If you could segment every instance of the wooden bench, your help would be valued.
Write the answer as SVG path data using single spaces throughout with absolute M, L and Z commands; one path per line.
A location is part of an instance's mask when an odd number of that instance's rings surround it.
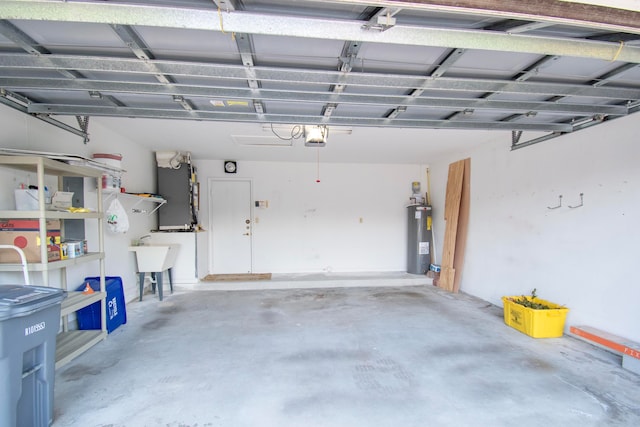
M 622 367 L 635 373 L 640 374 L 640 344 L 631 341 L 613 334 L 608 333 L 592 327 L 584 326 L 570 326 L 570 333 L 575 336 L 597 345 L 605 349 L 622 355 Z

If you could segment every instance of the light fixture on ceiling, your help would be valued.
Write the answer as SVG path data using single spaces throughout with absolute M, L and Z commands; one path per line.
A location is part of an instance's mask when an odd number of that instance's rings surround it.
M 321 147 L 325 146 L 329 131 L 333 134 L 344 134 L 348 135 L 352 134 L 352 129 L 343 127 L 330 127 L 327 125 L 307 125 L 271 123 L 262 125 L 263 131 L 270 132 L 280 139 L 287 141 L 292 141 L 298 139 L 305 138 L 305 146 Z
M 305 146 L 310 147 L 322 147 L 326 146 L 326 144 L 328 133 L 328 129 L 326 125 L 310 125 L 312 126 L 304 125 Z
M 264 124 L 262 126 L 263 131 L 268 132 L 276 131 L 276 132 L 284 134 L 291 134 L 293 130 L 294 135 L 299 131 L 301 132 L 304 126 L 310 127 L 310 125 L 291 124 L 275 123 L 270 123 Z M 346 127 L 340 126 L 332 126 L 324 125 L 332 135 L 344 134 L 348 135 L 352 134 L 353 130 L 354 129 Z

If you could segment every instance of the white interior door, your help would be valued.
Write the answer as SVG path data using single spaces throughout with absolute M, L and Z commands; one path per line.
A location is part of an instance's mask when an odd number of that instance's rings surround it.
M 252 272 L 252 238 L 251 193 L 251 182 L 247 180 L 218 180 L 212 179 L 210 183 L 210 203 L 211 251 L 210 270 L 215 274 L 235 274 Z

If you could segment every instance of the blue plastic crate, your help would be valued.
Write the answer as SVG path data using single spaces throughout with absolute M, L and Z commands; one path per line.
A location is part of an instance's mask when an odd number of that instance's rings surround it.
M 107 314 L 106 325 L 108 333 L 110 333 L 122 324 L 126 324 L 126 310 L 123 286 L 121 277 L 105 276 L 106 294 L 106 302 Z M 99 301 L 77 311 L 78 328 L 81 330 L 90 330 L 101 329 L 100 303 Z M 93 290 L 98 291 L 100 284 L 100 277 L 85 277 L 83 284 L 76 290 L 81 291 L 85 289 L 87 282 Z

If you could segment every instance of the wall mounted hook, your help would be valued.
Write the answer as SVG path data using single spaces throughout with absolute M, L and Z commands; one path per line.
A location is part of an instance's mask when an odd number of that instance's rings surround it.
M 558 205 L 553 207 L 546 207 L 549 209 L 557 209 L 561 207 L 562 205 L 562 195 L 559 195 L 558 198 Z
M 583 193 L 580 193 L 580 204 L 578 205 L 573 206 L 569 205 L 568 207 L 572 209 L 580 207 L 584 206 L 583 205 Z

